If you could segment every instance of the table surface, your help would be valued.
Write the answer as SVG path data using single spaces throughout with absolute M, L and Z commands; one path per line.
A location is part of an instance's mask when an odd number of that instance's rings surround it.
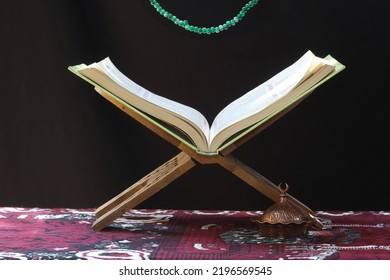
M 261 235 L 258 224 L 253 221 L 261 216 L 262 211 L 204 210 L 190 210 L 134 209 L 127 212 L 108 227 L 98 232 L 93 231 L 91 226 L 95 220 L 94 209 L 78 209 L 56 208 L 50 209 L 30 208 L 0 207 L 0 259 L 139 259 L 182 259 L 263 260 L 285 259 L 300 260 L 327 259 L 383 259 L 390 260 L 390 211 L 317 211 L 316 215 L 325 225 L 324 230 L 309 230 L 307 234 L 301 237 L 284 239 L 269 238 Z

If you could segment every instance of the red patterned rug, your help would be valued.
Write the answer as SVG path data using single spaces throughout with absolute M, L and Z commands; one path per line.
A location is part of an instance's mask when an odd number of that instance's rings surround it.
M 99 232 L 94 232 L 91 227 L 95 219 L 93 209 L 62 209 L 10 208 L 2 207 L 0 211 L 0 259 L 139 259 L 220 259 L 225 260 L 240 259 L 263 260 L 286 259 L 302 260 L 323 259 L 381 259 L 390 260 L 390 212 L 317 212 L 317 216 L 327 227 L 322 231 L 309 231 L 305 237 L 279 240 L 260 236 L 257 224 L 251 221 L 262 213 L 249 211 L 190 211 L 168 210 L 131 210 L 107 228 Z

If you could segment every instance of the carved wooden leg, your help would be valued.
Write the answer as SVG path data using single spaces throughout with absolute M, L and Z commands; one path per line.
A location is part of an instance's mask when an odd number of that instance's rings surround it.
M 267 197 L 276 202 L 278 202 L 280 198 L 280 192 L 275 184 L 274 184 L 260 174 L 255 171 L 234 157 L 230 155 L 225 155 L 227 156 L 222 156 L 218 159 L 218 163 L 222 166 L 260 192 Z M 319 228 L 323 228 L 323 224 L 317 219 L 314 216 L 315 213 L 308 207 L 301 202 L 290 195 L 288 195 L 289 201 L 294 205 L 313 219 L 313 226 Z
M 112 222 L 117 218 L 123 215 L 125 212 L 139 204 L 163 188 L 186 172 L 195 165 L 195 163 L 190 156 L 183 152 L 182 152 L 150 173 L 140 180 L 121 193 L 98 208 L 95 213 L 97 218 L 92 227 L 95 231 L 101 230 Z

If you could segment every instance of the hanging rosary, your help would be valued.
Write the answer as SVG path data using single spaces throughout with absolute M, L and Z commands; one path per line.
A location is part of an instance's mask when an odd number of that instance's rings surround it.
M 257 4 L 260 0 L 251 0 L 241 8 L 240 12 L 230 20 L 228 20 L 224 23 L 218 26 L 206 27 L 199 27 L 191 24 L 186 20 L 182 20 L 178 18 L 164 9 L 162 7 L 156 0 L 150 0 L 151 5 L 157 10 L 157 12 L 177 25 L 188 31 L 200 34 L 208 34 L 208 35 L 226 30 L 235 25 L 244 18 L 247 12 Z

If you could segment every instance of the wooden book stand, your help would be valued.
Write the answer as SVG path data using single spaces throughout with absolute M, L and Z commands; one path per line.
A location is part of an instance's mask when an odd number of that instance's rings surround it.
M 102 230 L 116 219 L 145 200 L 153 195 L 186 172 L 197 164 L 218 164 L 237 176 L 267 197 L 276 202 L 280 200 L 280 191 L 274 184 L 242 162 L 232 156 L 231 152 L 263 130 L 290 110 L 303 100 L 303 98 L 258 126 L 231 145 L 221 151 L 216 155 L 204 155 L 200 154 L 176 138 L 171 134 L 140 114 L 138 110 L 124 103 L 110 94 L 100 89 L 95 89 L 105 98 L 127 114 L 181 150 L 179 154 L 151 172 L 128 188 L 96 209 L 96 220 L 92 226 L 95 231 Z M 313 225 L 318 228 L 323 228 L 321 222 L 314 217 L 314 212 L 301 202 L 289 195 L 289 202 L 291 202 L 313 220 Z

